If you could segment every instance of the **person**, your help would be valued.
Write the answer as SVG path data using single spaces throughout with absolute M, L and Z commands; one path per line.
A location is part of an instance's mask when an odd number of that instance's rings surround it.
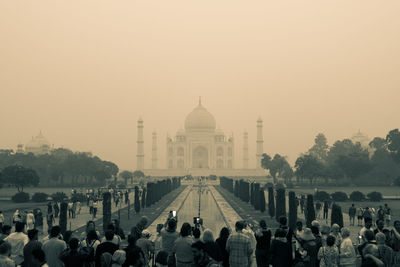
M 384 205 L 385 217 L 386 225 L 389 226 L 390 226 L 391 216 L 391 210 L 386 202 Z
M 113 230 L 106 230 L 105 235 L 106 240 L 102 243 L 98 245 L 96 250 L 95 257 L 95 265 L 96 267 L 100 267 L 101 265 L 100 266 L 101 261 L 100 261 L 102 253 L 109 252 L 112 256 L 114 252 L 119 249 L 119 246 L 114 243 L 113 242 L 114 233 Z
M 356 209 L 354 203 L 349 207 L 348 215 L 349 215 L 350 226 L 354 226 L 355 222 L 355 218 L 357 210 Z
M 166 251 L 169 253 L 168 266 L 173 266 L 176 264 L 175 261 L 175 257 L 173 251 L 173 247 L 175 242 L 179 236 L 179 232 L 176 232 L 177 222 L 174 218 L 172 218 L 168 220 L 168 226 L 166 229 L 162 229 L 161 231 L 161 235 L 162 241 L 161 239 L 162 245 L 162 250 Z
M 15 232 L 6 237 L 4 240 L 9 242 L 11 246 L 11 254 L 10 258 L 14 261 L 16 265 L 20 265 L 24 260 L 23 253 L 23 249 L 25 245 L 29 242 L 28 236 L 24 233 L 25 227 L 25 223 L 18 221 L 17 221 L 15 225 Z
M 9 242 L 2 240 L 0 242 L 0 266 L 5 267 L 15 267 L 16 265 L 14 261 L 9 257 L 11 253 L 11 245 Z
M 120 226 L 120 223 L 118 219 L 113 219 L 112 218 L 111 223 L 114 227 L 115 233 L 117 235 L 122 239 L 120 240 L 124 240 L 126 239 L 125 234 L 123 230 Z
M 227 251 L 226 250 L 226 244 L 230 234 L 229 230 L 227 227 L 223 227 L 220 232 L 219 236 L 216 240 L 217 245 L 218 244 L 222 254 L 222 266 L 225 267 L 229 267 L 229 255 Z M 200 231 L 199 232 L 200 234 Z
M 327 225 L 323 225 L 321 228 L 321 244 L 322 246 L 326 246 L 326 240 L 328 236 L 329 236 L 331 232 L 331 228 Z
M 286 236 L 286 232 L 282 229 L 278 228 L 275 233 L 275 238 L 272 240 L 270 249 L 269 253 L 270 255 L 270 259 L 269 263 L 274 267 L 284 267 L 291 266 L 292 262 L 292 256 L 290 251 L 290 245 L 287 240 Z
M 315 203 L 316 211 L 316 218 L 318 218 L 319 220 L 320 216 L 322 205 L 320 201 L 317 201 L 316 205 Z
M 396 220 L 395 222 L 394 220 L 394 227 L 390 232 L 389 237 L 390 235 L 390 242 L 389 240 L 390 245 L 394 252 L 393 262 L 395 265 L 395 267 L 397 263 L 397 266 L 400 265 L 400 221 Z
M 46 217 L 47 225 L 48 229 L 51 229 L 53 225 L 53 223 L 55 223 L 54 215 L 53 210 L 51 207 L 51 203 L 50 205 L 50 209 L 48 209 L 48 212 Z
M 363 250 L 363 257 L 364 261 L 362 262 L 361 267 L 384 267 L 384 263 L 378 257 L 379 252 L 376 244 L 368 244 Z
M 214 238 L 212 231 L 209 229 L 205 229 L 203 234 L 203 238 L 204 248 L 206 252 L 214 261 L 218 262 L 222 262 L 222 253 L 219 248 L 219 247 L 215 241 Z
M 393 258 L 393 249 L 386 245 L 386 238 L 385 234 L 380 232 L 375 235 L 376 243 L 377 241 L 378 251 L 378 258 L 383 261 L 383 262 L 385 265 L 385 267 L 389 267 L 392 266 Z
M 331 235 L 335 237 L 335 245 L 339 248 L 342 241 L 342 237 L 340 231 L 340 226 L 336 223 L 332 225 L 331 230 Z
M 36 249 L 38 249 L 42 247 L 42 243 L 38 241 L 38 230 L 36 229 L 30 229 L 32 230 L 28 230 L 28 234 L 29 242 L 25 245 L 23 249 L 24 261 L 24 266 L 33 266 L 32 259 L 32 251 Z
M 141 236 L 141 234 L 144 229 L 146 229 L 148 222 L 148 218 L 145 216 L 143 216 L 135 226 L 131 228 L 131 232 L 130 235 L 134 237 L 137 241 Z
M 305 200 L 304 195 L 302 195 L 300 201 L 301 213 L 304 214 L 304 208 Z
M 363 217 L 364 221 L 367 219 L 371 219 L 371 222 L 373 218 L 372 213 L 372 211 L 368 208 L 370 207 L 366 207 L 363 213 Z
M 80 254 L 78 250 L 79 246 L 79 240 L 76 238 L 71 238 L 68 244 L 68 248 L 64 251 L 61 254 L 59 258 L 64 263 L 64 267 L 82 267 L 84 262 L 84 255 Z
M 111 230 L 114 234 L 113 237 L 112 242 L 119 246 L 120 246 L 121 240 L 120 236 L 116 235 L 115 233 L 115 229 L 113 224 L 109 224 L 107 228 L 107 230 Z M 105 242 L 106 240 L 106 239 L 104 236 L 101 240 L 101 242 Z
M 42 248 L 46 256 L 47 263 L 52 267 L 63 267 L 63 263 L 59 258 L 61 254 L 67 247 L 66 241 L 60 240 L 61 229 L 60 226 L 54 226 L 51 228 L 50 235 L 50 239 L 43 244 Z
M 232 267 L 236 267 L 251 266 L 251 256 L 253 252 L 251 246 L 251 242 L 249 237 L 242 233 L 244 227 L 243 222 L 237 221 L 235 224 L 236 233 L 231 234 L 227 240 L 226 249 L 229 255 L 229 265 Z
M 219 267 L 219 264 L 212 259 L 206 252 L 204 243 L 200 241 L 196 242 L 191 245 L 194 262 L 196 267 Z
M 326 241 L 326 245 L 323 246 L 319 249 L 318 254 L 318 259 L 320 262 L 319 266 L 322 267 L 336 267 L 338 266 L 339 258 L 339 252 L 337 247 L 335 244 L 335 237 L 331 235 L 327 237 Z
M 3 225 L 2 229 L 1 230 L 0 236 L 0 240 L 4 240 L 6 237 L 10 235 L 12 227 L 9 225 Z
M 144 264 L 145 266 L 149 266 L 150 261 L 152 253 L 154 253 L 155 249 L 154 244 L 150 239 L 151 235 L 151 233 L 147 230 L 146 229 L 142 231 L 141 238 L 140 238 L 136 241 L 136 245 L 141 249 L 144 255 L 144 260 L 145 260 Z
M 32 251 L 32 256 L 33 266 L 45 267 L 49 267 L 49 266 L 46 261 L 46 257 L 45 252 L 41 249 L 36 249 Z M 51 264 L 50 266 L 52 267 Z
M 194 242 L 201 241 L 201 232 L 199 228 L 197 227 L 193 229 L 193 233 L 192 233 L 194 240 Z
M 272 236 L 271 232 L 267 227 L 265 220 L 260 220 L 259 225 L 260 228 L 255 232 L 256 244 L 256 249 L 255 253 L 257 266 L 260 267 L 267 267 L 268 265 L 268 253 L 270 248 L 271 236 Z
M 97 236 L 97 240 L 100 235 L 99 231 L 96 231 L 96 226 L 94 221 L 90 220 L 86 223 L 86 228 L 84 232 L 83 231 L 81 235 L 80 236 L 80 241 L 82 241 L 86 239 L 89 232 L 91 231 L 95 231 L 95 232 Z
M 375 236 L 378 233 L 383 233 L 385 229 L 384 228 L 385 224 L 384 220 L 380 219 L 378 219 L 376 223 L 376 229 L 373 230 Z
M 64 232 L 62 240 L 63 239 L 66 243 L 68 247 L 68 245 L 70 240 L 71 240 L 73 233 L 72 231 L 68 230 Z
M 162 251 L 162 250 L 158 252 L 155 258 L 155 266 L 158 267 L 167 267 L 168 261 L 168 253 L 166 251 Z
M 162 244 L 161 231 L 163 227 L 163 224 L 157 224 L 156 229 L 157 234 L 155 238 L 154 239 L 154 244 L 155 250 L 154 255 L 157 255 L 158 252 L 162 250 Z
M 364 211 L 362 207 L 359 207 L 357 210 L 357 216 L 358 222 L 358 226 L 362 226 L 363 215 Z
M 364 233 L 364 242 L 360 245 L 358 247 L 359 254 L 360 254 L 362 259 L 362 263 L 364 263 L 366 259 L 364 256 L 363 252 L 366 246 L 370 244 L 375 245 L 376 245 L 376 243 L 374 239 L 374 235 L 373 231 L 369 230 L 366 230 Z
M 286 233 L 286 237 L 288 242 L 288 244 L 292 244 L 292 241 L 294 233 L 287 225 L 287 217 L 283 216 L 279 217 L 279 228 L 283 229 Z M 292 255 L 292 245 L 290 245 L 290 252 Z M 313 222 L 319 222 L 315 220 L 314 220 Z
M 57 217 L 58 219 L 60 210 L 59 206 L 59 203 L 56 201 L 55 201 L 53 206 L 54 210 L 54 215 L 56 219 Z
M 34 216 L 33 211 L 29 211 L 27 214 L 26 218 L 26 222 L 27 228 L 28 230 L 36 228 L 35 227 L 35 220 Z
M 385 218 L 385 212 L 382 206 L 379 206 L 378 210 L 377 211 L 377 219 L 379 220 L 383 220 L 384 222 Z
M 116 250 L 113 255 L 112 258 L 112 263 L 113 261 L 112 267 L 122 267 L 126 259 L 126 252 L 123 250 Z
M 96 218 L 98 207 L 98 202 L 96 198 L 93 202 L 93 218 Z
M 93 214 L 93 204 L 94 202 L 93 197 L 89 196 L 88 199 L 89 213 L 92 214 Z
M 305 228 L 303 234 L 300 236 L 302 249 L 300 251 L 303 256 L 302 260 L 305 266 L 310 267 L 316 267 L 318 263 L 318 253 L 319 249 L 322 244 L 321 243 L 317 243 L 317 241 L 313 233 L 310 228 Z
M 192 229 L 189 223 L 186 222 L 182 224 L 180 232 L 180 236 L 175 240 L 174 245 L 173 252 L 175 253 L 176 259 L 176 267 L 189 267 L 193 265 L 194 263 L 193 255 L 191 246 L 193 243 L 193 239 L 191 236 Z
M 17 209 L 13 215 L 13 224 L 16 224 L 16 222 L 20 222 L 21 220 L 21 215 L 19 210 Z
M 323 219 L 325 219 L 327 222 L 328 218 L 329 207 L 329 203 L 328 201 L 324 201 L 324 204 L 323 211 L 324 212 Z
M 0 213 L 0 229 L 1 231 L 4 224 L 5 219 L 3 214 L 1 210 Z
M 367 217 L 365 220 L 364 226 L 360 231 L 359 235 L 361 238 L 361 243 L 365 243 L 367 241 L 365 236 L 365 232 L 368 231 L 366 230 L 373 231 L 371 227 L 372 227 L 372 219 Z
M 91 266 L 95 265 L 95 260 L 96 250 L 101 241 L 98 240 L 98 236 L 95 230 L 90 230 L 87 235 L 86 240 L 85 238 L 82 242 L 81 240 L 81 246 L 80 253 L 82 254 L 86 254 L 85 261 L 85 265 L 87 266 Z
M 130 235 L 128 237 L 128 246 L 124 249 L 126 253 L 126 260 L 124 264 L 123 265 L 124 267 L 135 266 L 144 266 L 144 255 L 142 251 L 136 244 L 136 240 L 134 236 Z
M 350 230 L 347 228 L 342 228 L 341 231 L 343 239 L 340 245 L 340 251 L 339 258 L 340 266 L 343 267 L 356 267 L 356 260 L 357 256 L 351 239 L 350 238 Z
M 68 207 L 67 205 L 68 211 L 68 218 L 74 218 L 73 215 L 73 203 L 71 199 L 68 203 Z

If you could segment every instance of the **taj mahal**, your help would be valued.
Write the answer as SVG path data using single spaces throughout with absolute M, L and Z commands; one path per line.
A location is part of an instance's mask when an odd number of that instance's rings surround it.
M 236 168 L 235 164 L 234 141 L 234 136 L 226 136 L 224 132 L 216 128 L 216 121 L 213 115 L 204 107 L 199 98 L 199 104 L 186 117 L 184 124 L 184 129 L 178 131 L 174 138 L 167 137 L 166 144 L 166 164 L 165 168 L 158 168 L 157 160 L 157 132 L 152 133 L 152 169 L 144 169 L 144 144 L 143 133 L 144 123 L 142 119 L 138 119 L 137 126 L 138 131 L 137 140 L 137 169 L 143 171 L 145 175 L 154 176 L 184 176 L 188 175 L 197 176 L 207 176 L 211 175 L 222 176 L 258 177 L 267 175 L 261 166 L 261 161 L 263 150 L 262 120 L 259 118 L 256 123 L 257 130 L 256 151 L 256 166 L 249 168 L 248 141 L 248 132 L 243 132 L 243 145 L 242 164 L 241 168 Z

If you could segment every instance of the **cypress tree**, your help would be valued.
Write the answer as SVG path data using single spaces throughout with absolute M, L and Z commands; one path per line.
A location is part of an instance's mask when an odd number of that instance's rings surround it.
M 289 226 L 294 232 L 296 228 L 297 216 L 297 212 L 296 197 L 295 192 L 291 191 L 289 193 Z
M 139 190 L 138 186 L 135 186 L 135 190 L 134 203 L 134 208 L 137 214 L 138 213 L 140 212 L 140 203 L 139 194 Z
M 254 187 L 254 183 L 251 183 L 250 186 L 250 202 L 253 207 L 255 206 L 255 196 Z
M 254 186 L 253 191 L 254 189 L 254 201 L 253 199 L 254 203 L 253 205 L 255 209 L 256 210 L 260 210 L 261 207 L 260 206 L 261 201 L 260 198 L 260 185 L 259 183 L 255 183 Z M 264 198 L 264 203 L 265 201 L 265 196 Z M 265 204 L 264 205 L 265 207 Z
M 274 192 L 273 187 L 268 187 L 268 209 L 270 217 L 273 218 L 275 214 L 275 209 L 274 196 Z
M 285 193 L 285 189 L 282 187 L 281 187 L 276 190 L 277 191 L 276 198 L 276 212 L 275 217 L 276 215 L 276 220 L 279 221 L 279 218 L 283 216 L 287 217 L 286 216 L 286 204 Z
M 239 197 L 239 184 L 238 180 L 235 180 L 235 182 L 234 193 L 235 197 Z
M 146 199 L 147 195 L 146 197 L 147 189 L 145 188 L 143 188 L 142 197 L 142 203 L 141 201 L 142 208 L 143 210 L 146 206 Z
M 112 216 L 111 207 L 111 193 L 107 192 L 103 193 L 103 227 L 104 233 L 107 229 L 107 228 L 111 221 L 111 214 Z
M 266 207 L 265 198 L 264 189 L 262 188 L 258 190 L 259 194 L 259 195 L 258 199 L 259 203 L 258 205 L 260 210 L 262 213 L 265 212 Z
M 343 216 L 340 205 L 334 204 L 332 205 L 331 220 L 331 225 L 335 224 L 335 223 L 339 225 L 342 229 L 343 225 Z
M 309 229 L 311 226 L 311 224 L 314 219 L 315 221 L 315 212 L 313 199 L 313 195 L 311 194 L 309 194 L 308 196 L 307 194 L 306 212 L 306 225 Z
M 152 183 L 148 182 L 150 183 L 147 183 L 147 188 L 146 203 L 146 207 L 150 207 L 152 204 L 152 200 L 153 190 L 152 192 L 153 188 Z
M 59 224 L 61 229 L 61 233 L 64 234 L 66 232 L 67 228 L 67 211 L 68 205 L 67 203 L 63 201 L 60 205 L 60 212 L 59 216 L 60 216 L 59 220 Z

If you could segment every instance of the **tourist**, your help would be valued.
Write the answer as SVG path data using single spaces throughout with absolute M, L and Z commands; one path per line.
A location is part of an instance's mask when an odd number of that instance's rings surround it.
M 163 224 L 157 224 L 156 229 L 157 234 L 155 238 L 154 243 L 155 250 L 154 255 L 157 255 L 158 252 L 162 250 L 162 242 L 161 231 L 163 227 Z
M 93 210 L 92 208 L 93 212 L 93 218 L 96 218 L 98 207 L 98 201 L 96 198 L 93 202 Z
M 19 210 L 17 209 L 13 215 L 13 224 L 16 224 L 16 222 L 20 222 L 21 220 L 21 215 Z
M 390 235 L 390 242 L 391 246 L 394 251 L 394 264 L 400 265 L 400 221 L 396 220 L 395 222 L 394 220 L 394 228 L 391 230 Z
M 356 209 L 354 203 L 349 207 L 348 215 L 349 215 L 350 226 L 354 226 L 355 222 L 355 218 L 357 210 Z
M 77 207 L 77 203 L 75 199 L 72 204 L 72 218 L 76 218 Z
M 323 225 L 321 228 L 321 244 L 322 246 L 326 246 L 326 242 L 327 238 L 330 234 L 331 232 L 331 228 L 327 225 Z
M 375 237 L 377 244 L 379 253 L 378 254 L 379 256 L 377 257 L 381 260 L 382 260 L 386 267 L 388 267 L 392 266 L 393 258 L 393 249 L 386 245 L 386 238 L 385 234 L 379 232 L 379 233 L 376 234 Z
M 176 232 L 177 222 L 174 218 L 172 218 L 168 220 L 168 225 L 166 229 L 162 229 L 161 231 L 162 243 L 162 250 L 166 251 L 169 253 L 168 266 L 175 266 L 176 263 L 174 258 L 173 251 L 173 247 L 175 242 L 179 236 L 179 232 Z
M 267 267 L 268 265 L 268 253 L 270 249 L 271 236 L 271 232 L 267 227 L 265 220 L 260 220 L 259 225 L 260 228 L 255 232 L 256 244 L 256 249 L 255 253 L 257 266 L 260 267 Z
M 320 201 L 317 201 L 315 205 L 316 211 L 316 218 L 320 219 L 320 216 L 322 205 Z
M 124 249 L 126 253 L 126 260 L 124 264 L 123 265 L 124 267 L 135 266 L 144 266 L 144 255 L 142 251 L 136 244 L 136 240 L 134 236 L 129 235 L 128 238 L 128 246 Z
M 192 250 L 191 246 L 193 243 L 193 239 L 191 236 L 191 227 L 189 223 L 185 222 L 181 227 L 180 234 L 179 238 L 174 242 L 174 246 L 173 251 L 175 253 L 176 261 L 176 267 L 190 267 L 192 266 L 194 262 Z
M 229 230 L 227 227 L 223 227 L 220 232 L 219 236 L 216 240 L 217 245 L 218 244 L 222 254 L 222 266 L 224 267 L 228 267 L 229 265 L 229 255 L 227 251 L 226 250 L 226 244 L 230 234 Z M 200 232 L 199 230 L 199 234 L 200 236 Z M 196 230 L 195 228 L 193 231 L 193 233 L 195 229 Z
M 301 242 L 302 249 L 301 254 L 303 256 L 302 261 L 306 267 L 316 267 L 318 263 L 318 259 L 317 257 L 319 249 L 322 245 L 321 243 L 317 243 L 317 241 L 314 234 L 313 233 L 310 228 L 305 228 L 303 233 L 300 238 Z M 316 225 L 313 229 L 317 229 Z
M 218 262 L 222 262 L 222 253 L 219 248 L 218 244 L 215 242 L 213 234 L 211 230 L 209 229 L 205 229 L 203 234 L 203 238 L 204 248 L 206 252 L 214 261 Z
M 120 240 L 125 240 L 126 237 L 125 236 L 124 230 L 120 227 L 120 223 L 118 219 L 113 219 L 112 218 L 111 223 L 114 227 L 115 231 L 115 234 L 119 236 L 122 239 Z
M 364 211 L 362 207 L 360 206 L 357 210 L 357 216 L 358 222 L 358 226 L 362 226 L 363 216 Z
M 376 241 L 374 239 L 374 235 L 373 231 L 369 230 L 367 230 L 364 232 L 364 236 L 363 238 L 364 242 L 360 245 L 358 247 L 359 254 L 360 254 L 362 258 L 362 262 L 366 261 L 365 260 L 365 256 L 364 258 L 363 252 L 366 246 L 372 244 L 372 245 L 376 245 Z
M 158 267 L 167 267 L 168 261 L 168 253 L 165 251 L 160 250 L 156 255 L 155 260 L 155 266 Z
M 46 217 L 47 225 L 48 229 L 51 229 L 53 225 L 53 223 L 55 223 L 54 215 L 53 210 L 51 207 L 51 202 L 50 205 L 50 209 L 49 207 L 48 212 Z
M 96 232 L 97 238 L 98 239 L 100 235 L 99 231 L 96 231 L 96 229 L 95 222 L 91 220 L 86 223 L 86 228 L 84 232 L 83 231 L 80 237 L 80 241 L 82 241 L 86 239 L 88 234 L 90 231 L 94 231 Z
M 85 239 L 81 241 L 81 247 L 83 248 L 93 248 L 93 253 L 95 256 L 96 250 L 97 248 L 100 243 L 98 236 L 95 230 L 90 230 L 87 234 L 87 235 Z M 90 249 L 86 249 L 88 250 Z
M 113 255 L 112 258 L 112 262 L 113 262 L 111 267 L 122 267 L 126 260 L 126 252 L 123 250 L 116 250 Z
M 290 251 L 291 255 L 293 252 L 292 245 L 292 241 L 294 233 L 287 225 L 287 218 L 285 216 L 281 216 L 279 219 L 279 228 L 280 228 L 286 232 L 286 237 L 289 245 L 290 243 Z
M 43 244 L 42 248 L 46 256 L 47 263 L 52 267 L 62 267 L 63 265 L 62 261 L 59 258 L 59 257 L 63 251 L 67 248 L 65 241 L 61 240 L 60 241 L 61 230 L 60 226 L 54 226 L 51 228 L 50 235 L 50 239 Z
M 337 224 L 333 224 L 331 228 L 331 233 L 330 235 L 335 237 L 335 245 L 339 248 L 342 241 L 342 237 L 340 231 L 340 226 Z
M 32 251 L 32 258 L 33 266 L 45 267 L 49 267 L 49 266 L 53 267 L 52 265 L 48 265 L 46 260 L 46 256 L 45 252 L 41 249 L 36 249 Z M 55 265 L 58 266 L 60 265 Z
M 361 265 L 361 267 L 370 267 L 374 266 L 379 267 L 383 267 L 385 266 L 383 262 L 378 258 L 379 252 L 379 250 L 376 244 L 368 244 L 363 250 L 363 261 Z
M 331 235 L 327 237 L 326 241 L 326 245 L 323 246 L 319 249 L 318 254 L 318 259 L 320 262 L 319 266 L 322 267 L 336 267 L 338 266 L 339 258 L 339 252 L 337 247 L 335 244 L 335 237 Z
M 377 219 L 379 220 L 383 220 L 384 222 L 385 218 L 385 212 L 382 206 L 379 206 L 378 210 L 377 211 Z
M 323 220 L 324 218 L 327 222 L 328 218 L 329 207 L 329 203 L 328 201 L 324 201 L 324 205 L 323 210 L 324 214 L 323 215 Z
M 28 234 L 29 242 L 25 245 L 23 249 L 24 261 L 24 266 L 33 266 L 32 259 L 32 251 L 36 249 L 40 249 L 42 247 L 42 243 L 38 241 L 38 230 L 36 229 L 30 229 L 32 230 L 28 230 Z
M 356 258 L 357 256 L 351 239 L 350 238 L 350 230 L 347 228 L 342 228 L 341 231 L 343 239 L 340 245 L 340 253 L 339 258 L 340 258 L 339 262 L 341 267 L 356 267 Z
M 387 227 L 388 226 L 390 226 L 391 216 L 391 210 L 386 202 L 384 205 L 385 217 Z
M 269 264 L 270 264 L 274 267 L 286 267 L 291 266 L 292 262 L 292 256 L 290 246 L 292 245 L 288 243 L 286 236 L 286 232 L 282 229 L 278 228 L 275 233 L 275 238 L 272 240 L 270 249 L 269 253 L 270 255 L 270 259 Z M 245 266 L 251 266 L 249 265 L 242 265 Z
M 115 233 L 115 229 L 113 224 L 109 224 L 107 227 L 107 230 L 111 230 L 113 233 L 112 243 L 113 242 L 115 244 L 119 247 L 121 242 L 121 238 L 116 234 Z M 105 242 L 106 240 L 106 239 L 104 236 L 101 240 L 101 242 Z
M 15 267 L 16 265 L 14 261 L 10 258 L 11 250 L 11 245 L 9 242 L 2 240 L 0 242 L 0 266 L 3 267 Z
M 145 216 L 144 216 L 140 218 L 139 222 L 135 226 L 131 228 L 131 232 L 130 235 L 136 239 L 136 240 L 140 238 L 143 230 L 146 229 L 148 222 L 148 218 Z
M 9 242 L 11 246 L 11 253 L 10 258 L 14 261 L 16 265 L 20 265 L 24 260 L 23 251 L 24 247 L 29 241 L 29 240 L 28 236 L 24 233 L 25 227 L 25 223 L 18 221 L 17 221 L 15 225 L 15 232 L 10 234 L 9 236 L 4 239 L 4 240 Z
M 78 249 L 79 247 L 79 240 L 76 238 L 71 238 L 70 242 L 68 244 L 68 249 L 62 252 L 60 256 L 60 260 L 64 263 L 64 267 L 82 267 L 85 259 L 83 255 L 79 253 Z
M 3 214 L 1 210 L 0 213 L 0 231 L 1 231 L 4 224 L 5 219 Z
M 35 227 L 35 220 L 34 216 L 33 211 L 29 211 L 27 214 L 26 219 L 27 230 L 34 229 Z
M 67 210 L 68 208 L 68 218 L 74 218 L 73 213 L 73 203 L 71 199 L 68 203 Z
M 365 222 L 366 219 L 370 220 L 369 219 L 371 220 L 371 223 L 373 218 L 371 210 L 370 211 L 369 207 L 366 207 L 363 213 L 363 218 Z
M 374 233 L 375 236 L 378 233 L 384 233 L 385 228 L 384 230 L 385 223 L 383 219 L 378 219 L 376 223 L 376 227 L 377 226 L 375 230 L 373 231 Z
M 3 227 L 1 229 L 0 237 L 0 241 L 5 239 L 6 237 L 10 235 L 12 228 L 12 226 L 8 225 L 3 225 Z
M 73 233 L 72 231 L 68 230 L 66 231 L 65 231 L 62 239 L 66 242 L 68 248 L 69 241 L 71 240 Z
M 119 249 L 119 246 L 117 245 L 113 242 L 114 234 L 113 230 L 107 230 L 105 233 L 105 241 L 97 246 L 96 252 L 95 255 L 95 263 L 96 267 L 100 267 L 100 259 L 102 254 L 106 252 L 110 253 L 112 256 L 114 252 Z
M 55 218 L 58 218 L 60 210 L 60 207 L 58 202 L 56 200 L 53 206 L 54 210 L 54 214 Z
M 93 204 L 94 202 L 93 197 L 89 196 L 89 203 L 88 201 L 89 209 L 89 213 L 92 214 L 93 214 Z
M 372 219 L 367 217 L 365 220 L 364 226 L 360 231 L 359 235 L 361 238 L 360 243 L 365 243 L 367 241 L 365 236 L 365 232 L 368 230 L 373 231 L 372 226 Z
M 300 201 L 301 213 L 304 214 L 304 208 L 305 200 L 304 195 L 302 195 Z
M 229 255 L 229 265 L 232 267 L 236 267 L 251 266 L 251 256 L 253 252 L 251 246 L 251 242 L 249 237 L 242 233 L 244 227 L 243 222 L 239 221 L 235 225 L 236 233 L 230 235 L 227 241 L 226 249 Z
M 193 233 L 191 234 L 193 234 L 194 242 L 202 241 L 201 240 L 201 232 L 199 227 L 197 227 L 193 229 Z
M 146 229 L 142 231 L 141 238 L 140 238 L 136 241 L 136 245 L 141 249 L 144 255 L 145 265 L 145 266 L 149 266 L 150 261 L 152 253 L 154 253 L 155 248 L 154 247 L 154 243 L 150 240 L 151 234 L 148 230 L 146 230 Z
M 195 243 L 191 244 L 194 261 L 196 267 L 219 267 L 219 264 L 212 259 L 206 252 L 204 243 L 200 241 L 199 241 Z M 235 267 L 235 264 L 230 266 Z

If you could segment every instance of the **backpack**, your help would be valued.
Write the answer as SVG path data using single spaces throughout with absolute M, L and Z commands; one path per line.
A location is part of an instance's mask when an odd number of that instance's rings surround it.
M 94 250 L 93 246 L 96 241 L 95 239 L 90 245 L 87 239 L 86 241 L 86 246 L 81 248 L 79 252 L 82 255 L 86 262 L 91 262 L 95 260 L 95 257 Z

